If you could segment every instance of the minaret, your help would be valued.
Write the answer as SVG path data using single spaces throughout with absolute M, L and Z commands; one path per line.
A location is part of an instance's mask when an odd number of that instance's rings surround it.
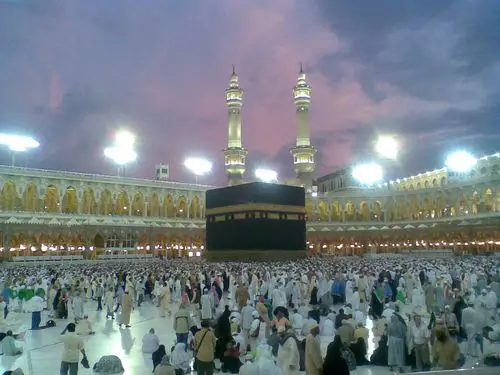
M 235 67 L 233 64 L 233 70 L 230 79 L 229 87 L 225 90 L 226 96 L 226 101 L 228 108 L 228 147 L 224 150 L 225 162 L 225 167 L 228 178 L 228 185 L 234 185 L 242 183 L 245 170 L 246 158 L 248 151 L 242 147 L 241 125 L 242 121 L 241 116 L 241 112 L 243 104 L 243 91 L 239 85 L 239 80 L 238 76 L 235 72 Z
M 309 110 L 311 99 L 311 88 L 308 83 L 306 75 L 304 72 L 301 63 L 296 85 L 293 90 L 294 100 L 296 107 L 296 115 L 298 128 L 297 132 L 296 145 L 290 150 L 293 157 L 294 164 L 294 168 L 297 178 L 306 189 L 310 189 L 313 181 L 315 168 L 315 156 L 316 150 L 311 144 L 310 137 L 309 114 Z

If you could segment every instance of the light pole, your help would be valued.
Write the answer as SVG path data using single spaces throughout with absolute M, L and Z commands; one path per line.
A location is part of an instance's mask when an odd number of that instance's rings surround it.
M 138 155 L 134 149 L 135 140 L 135 136 L 130 133 L 125 131 L 121 131 L 116 134 L 114 142 L 112 146 L 105 149 L 104 151 L 104 155 L 115 163 L 118 167 L 118 176 L 125 174 L 125 165 L 136 160 Z
M 34 138 L 26 136 L 13 135 L 7 134 L 0 134 L 0 145 L 4 145 L 4 146 L 8 147 L 11 152 L 11 164 L 14 168 L 15 162 L 16 153 L 24 152 L 30 149 L 38 148 L 40 144 Z
M 189 158 L 184 161 L 184 166 L 195 175 L 195 183 L 198 184 L 198 177 L 208 174 L 212 171 L 212 162 L 206 159 L 200 158 Z
M 276 171 L 269 169 L 263 168 L 259 168 L 255 170 L 255 177 L 261 181 L 263 182 L 270 183 L 274 183 L 278 182 L 278 176 Z

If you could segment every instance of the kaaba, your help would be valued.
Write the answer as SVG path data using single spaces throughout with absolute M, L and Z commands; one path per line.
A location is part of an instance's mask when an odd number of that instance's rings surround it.
M 257 182 L 238 185 L 210 190 L 206 191 L 206 257 L 210 260 L 235 260 L 240 261 L 293 258 L 306 256 L 305 188 L 285 185 Z

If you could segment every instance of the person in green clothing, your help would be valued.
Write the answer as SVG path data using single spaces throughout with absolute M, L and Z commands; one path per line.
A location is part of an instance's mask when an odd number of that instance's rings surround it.
M 402 287 L 398 287 L 397 290 L 396 300 L 403 304 L 406 304 L 406 294 Z

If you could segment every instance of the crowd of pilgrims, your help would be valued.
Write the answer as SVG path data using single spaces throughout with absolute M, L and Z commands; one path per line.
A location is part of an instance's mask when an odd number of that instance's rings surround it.
M 410 366 L 417 370 L 428 370 L 432 368 L 455 369 L 463 365 L 466 356 L 479 357 L 483 355 L 484 341 L 500 341 L 500 317 L 497 312 L 500 283 L 499 265 L 493 257 L 443 258 L 394 257 L 374 259 L 314 257 L 292 262 L 239 263 L 231 262 L 212 263 L 180 261 L 156 261 L 130 264 L 100 264 L 3 268 L 0 272 L 0 310 L 1 351 L 6 355 L 20 355 L 22 351 L 15 342 L 22 337 L 16 316 L 23 312 L 32 312 L 32 330 L 41 328 L 40 315 L 31 304 L 36 299 L 42 301 L 51 319 L 65 321 L 71 309 L 78 335 L 94 334 L 86 310 L 89 301 L 94 301 L 97 310 L 105 310 L 106 318 L 116 319 L 120 327 L 130 328 L 132 309 L 146 303 L 158 307 L 160 317 L 172 316 L 177 345 L 160 344 L 154 328 L 143 337 L 143 351 L 152 354 L 155 374 L 182 374 L 190 370 L 188 353 L 193 352 L 198 374 L 212 373 L 216 363 L 220 363 L 222 372 L 253 374 L 264 371 L 291 375 L 305 370 L 307 374 L 347 374 L 356 367 L 370 364 L 403 371 Z M 376 348 L 368 359 L 370 332 L 365 326 L 368 318 L 372 319 Z M 465 342 L 465 351 L 460 352 L 458 342 Z

